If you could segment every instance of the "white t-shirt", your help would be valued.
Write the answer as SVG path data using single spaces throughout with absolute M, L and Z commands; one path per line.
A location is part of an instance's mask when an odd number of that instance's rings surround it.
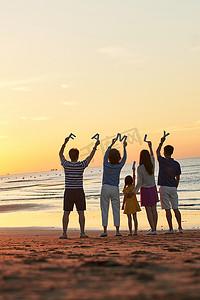
M 138 165 L 137 172 L 137 184 L 133 191 L 136 194 L 140 187 L 145 187 L 149 188 L 154 186 L 156 185 L 155 180 L 154 171 L 155 165 L 155 161 L 154 156 L 151 156 L 151 160 L 153 165 L 153 174 L 151 175 L 147 172 L 144 165 L 143 164 L 139 166 Z

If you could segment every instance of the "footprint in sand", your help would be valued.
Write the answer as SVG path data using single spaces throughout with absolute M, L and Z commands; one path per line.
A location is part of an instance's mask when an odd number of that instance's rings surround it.
M 181 252 L 181 250 L 176 248 L 170 248 L 170 247 L 166 249 L 167 251 L 172 252 Z
M 103 261 L 88 261 L 83 264 L 82 267 L 90 267 L 94 266 L 94 267 L 96 266 L 101 267 L 99 266 L 106 267 L 120 267 L 124 265 L 122 264 L 121 264 L 115 261 L 111 260 L 105 260 Z
M 139 254 L 140 255 L 153 254 L 153 253 L 145 251 L 133 251 L 135 252 L 131 252 L 131 254 L 136 255 L 134 254 L 138 255 Z

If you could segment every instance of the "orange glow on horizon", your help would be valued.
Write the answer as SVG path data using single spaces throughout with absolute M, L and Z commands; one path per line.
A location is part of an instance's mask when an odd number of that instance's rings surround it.
M 6 1 L 2 2 L 0 24 L 3 29 L 1 37 L 0 58 L 1 62 L 0 89 L 0 174 L 45 171 L 53 169 L 61 169 L 58 153 L 65 137 L 72 132 L 78 137 L 67 146 L 82 149 L 92 143 L 91 137 L 98 132 L 101 140 L 107 141 L 116 134 L 137 128 L 142 140 L 146 132 L 152 141 L 155 152 L 164 129 L 171 133 L 166 142 L 175 146 L 174 158 L 200 157 L 200 121 L 199 117 L 200 105 L 200 91 L 199 86 L 200 70 L 199 66 L 200 56 L 200 36 L 196 29 L 200 27 L 199 9 L 200 1 L 185 1 L 180 5 L 179 1 L 173 1 L 173 11 L 170 2 L 157 1 L 156 7 L 149 4 L 149 0 L 139 1 L 128 1 L 126 5 L 121 1 L 97 1 L 62 1 L 58 3 L 51 0 L 47 7 L 40 1 L 23 1 Z M 128 142 L 128 163 L 138 159 L 139 152 L 148 145 Z M 102 165 L 103 152 L 101 147 L 90 166 Z M 83 150 L 81 159 L 86 157 L 87 151 Z M 105 144 L 104 150 L 109 145 Z

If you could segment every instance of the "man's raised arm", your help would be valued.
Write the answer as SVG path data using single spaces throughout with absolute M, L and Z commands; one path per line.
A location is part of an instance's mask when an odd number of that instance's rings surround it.
M 157 159 L 160 155 L 160 152 L 163 144 L 165 140 L 165 137 L 163 137 L 162 136 L 161 141 L 156 151 L 157 157 Z
M 94 145 L 93 149 L 90 154 L 86 159 L 88 161 L 88 165 L 90 163 L 97 149 L 97 147 L 100 143 L 100 141 L 96 141 L 95 146 Z
M 63 157 L 64 159 L 64 153 L 63 155 L 65 147 L 68 141 L 69 141 L 69 137 L 68 136 L 65 140 L 64 144 L 62 145 L 60 150 L 59 153 L 60 160 L 62 160 Z

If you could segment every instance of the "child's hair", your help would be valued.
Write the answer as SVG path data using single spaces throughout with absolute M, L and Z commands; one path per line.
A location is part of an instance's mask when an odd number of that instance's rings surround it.
M 140 160 L 139 165 L 143 165 L 142 164 L 144 165 L 146 170 L 149 175 L 152 175 L 153 173 L 153 165 L 151 159 L 150 154 L 148 150 L 142 150 L 140 154 Z
M 69 156 L 72 161 L 78 160 L 79 156 L 79 150 L 75 148 L 73 148 L 69 150 Z
M 133 183 L 133 178 L 129 175 L 125 177 L 125 181 L 124 188 L 129 185 L 132 185 Z
M 114 165 L 114 164 L 118 164 L 120 162 L 121 158 L 120 152 L 116 149 L 111 149 L 108 153 L 108 159 L 110 163 Z
M 171 156 L 173 154 L 174 148 L 173 146 L 169 145 L 168 145 L 164 147 L 164 153 L 167 155 Z

